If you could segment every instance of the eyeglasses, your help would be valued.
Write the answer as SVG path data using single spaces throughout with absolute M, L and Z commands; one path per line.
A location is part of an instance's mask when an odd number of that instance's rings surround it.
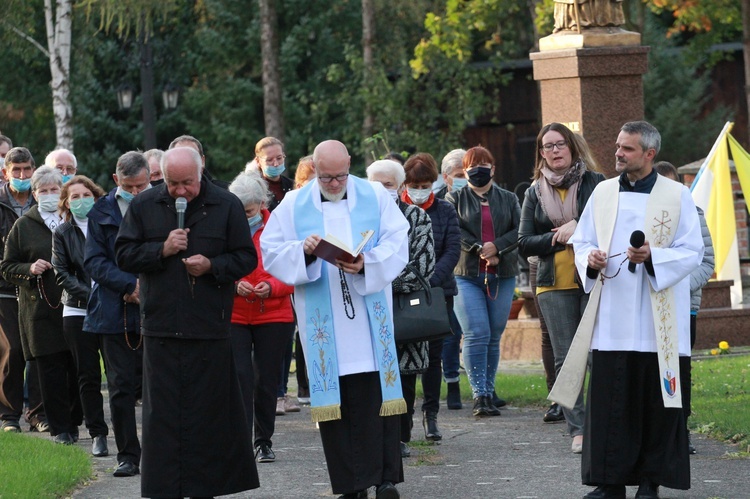
M 323 183 L 327 184 L 334 180 L 335 179 L 338 183 L 342 183 L 346 181 L 349 175 L 349 173 L 345 173 L 347 174 L 343 174 L 335 176 L 318 176 L 318 180 Z
M 555 147 L 559 150 L 563 150 L 567 148 L 568 146 L 566 142 L 564 141 L 558 141 L 560 142 L 552 143 L 548 143 L 543 145 L 542 148 L 544 151 L 548 152 L 552 151 Z
M 280 156 L 272 157 L 258 157 L 266 164 L 273 164 L 277 165 L 283 163 L 285 159 L 286 155 L 278 155 Z
M 72 166 L 56 166 L 56 170 L 57 169 L 64 175 L 71 175 L 76 173 L 77 170 L 78 169 Z

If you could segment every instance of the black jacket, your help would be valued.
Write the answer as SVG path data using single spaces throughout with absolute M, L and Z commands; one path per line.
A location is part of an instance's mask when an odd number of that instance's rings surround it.
M 73 219 L 58 226 L 53 233 L 52 248 L 52 263 L 56 276 L 56 282 L 63 289 L 62 298 L 64 304 L 71 307 L 85 309 L 91 289 L 90 280 L 84 269 L 85 236 Z
M 457 212 L 461 234 L 461 253 L 459 261 L 454 270 L 455 276 L 465 276 L 474 277 L 479 276 L 479 251 L 482 245 L 482 227 L 481 206 L 479 197 L 468 186 L 457 191 L 448 193 L 445 199 L 453 204 Z M 495 237 L 493 241 L 499 252 L 517 242 L 518 228 L 520 216 L 520 205 L 516 195 L 493 184 L 491 188 L 485 195 L 489 202 Z M 513 250 L 501 256 L 497 271 L 497 277 L 502 278 L 514 277 L 518 273 L 517 258 L 517 250 Z
M 10 197 L 11 195 L 9 186 L 6 184 L 0 187 L 0 242 L 2 245 L 0 253 L 5 246 L 7 238 L 15 222 L 19 218 L 11 204 Z M 0 278 L 0 294 L 12 296 L 16 296 L 16 287 L 1 277 Z M 31 206 L 35 206 L 36 202 L 30 193 L 31 199 Z
M 280 181 L 282 193 L 283 193 L 282 198 L 288 192 L 294 189 L 294 181 L 290 178 L 280 174 Z M 268 210 L 271 211 L 281 202 L 281 199 L 277 199 L 274 195 L 268 204 Z M 267 184 L 271 182 L 267 180 Z
M 538 199 L 535 186 L 533 185 L 526 190 L 522 211 L 518 237 L 520 254 L 524 257 L 537 256 L 539 260 L 537 275 L 537 286 L 554 286 L 555 281 L 554 268 L 554 255 L 565 248 L 565 245 L 558 243 L 554 246 L 551 245 L 554 225 L 544 212 Z M 579 217 L 582 212 L 588 200 L 597 184 L 605 179 L 601 173 L 586 171 L 582 177 L 577 196 L 577 202 Z
M 228 337 L 234 294 L 234 282 L 249 273 L 257 266 L 257 258 L 243 206 L 235 195 L 203 180 L 199 195 L 188 203 L 185 215 L 185 228 L 189 229 L 187 250 L 166 258 L 162 257 L 163 244 L 171 231 L 178 227 L 174 201 L 164 184 L 140 193 L 132 202 L 122 222 L 115 244 L 117 265 L 124 271 L 140 274 L 140 292 L 142 331 L 144 335 L 176 338 L 215 339 Z M 211 261 L 211 272 L 194 278 L 188 274 L 182 259 L 199 253 Z
M 453 272 L 461 253 L 461 234 L 455 209 L 450 203 L 436 196 L 433 203 L 426 211 L 432 222 L 432 228 L 436 261 L 434 273 L 430 279 L 430 285 L 442 287 L 446 296 L 455 296 L 458 292 L 455 278 Z

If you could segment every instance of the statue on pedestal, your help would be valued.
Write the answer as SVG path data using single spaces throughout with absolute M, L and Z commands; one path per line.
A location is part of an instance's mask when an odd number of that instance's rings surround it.
M 622 5 L 623 0 L 555 0 L 554 7 L 554 18 L 555 22 L 553 33 L 566 30 L 580 32 L 585 29 L 603 27 L 617 27 L 625 23 Z

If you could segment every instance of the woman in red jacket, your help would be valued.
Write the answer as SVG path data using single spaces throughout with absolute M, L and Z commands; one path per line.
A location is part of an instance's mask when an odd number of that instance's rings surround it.
M 284 351 L 294 331 L 294 317 L 290 297 L 294 287 L 286 285 L 266 272 L 261 258 L 260 237 L 270 213 L 266 208 L 270 195 L 266 182 L 257 172 L 241 173 L 230 185 L 229 190 L 237 196 L 244 205 L 253 240 L 258 256 L 258 264 L 255 270 L 237 282 L 230 334 L 249 427 L 254 426 L 256 458 L 259 463 L 275 461 L 271 438 L 274 431 L 276 412 L 276 392 L 279 385 Z

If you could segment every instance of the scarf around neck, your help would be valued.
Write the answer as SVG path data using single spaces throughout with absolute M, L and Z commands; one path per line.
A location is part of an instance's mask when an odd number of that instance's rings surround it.
M 535 189 L 543 211 L 556 228 L 561 226 L 578 216 L 577 194 L 581 179 L 586 170 L 584 162 L 580 158 L 563 174 L 554 173 L 547 165 L 540 170 L 542 174 L 535 184 Z M 567 189 L 567 193 L 563 202 L 557 189 Z

